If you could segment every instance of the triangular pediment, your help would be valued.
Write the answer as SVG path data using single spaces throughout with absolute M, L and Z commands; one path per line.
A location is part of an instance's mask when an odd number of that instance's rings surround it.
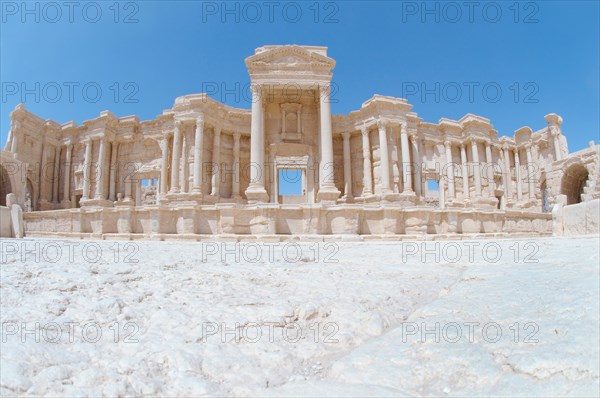
M 245 60 L 247 66 L 249 70 L 298 70 L 302 69 L 315 70 L 315 69 L 329 71 L 335 67 L 335 61 L 332 59 L 318 52 L 302 46 L 296 45 L 288 45 L 284 46 L 271 46 L 259 49 L 256 53 Z

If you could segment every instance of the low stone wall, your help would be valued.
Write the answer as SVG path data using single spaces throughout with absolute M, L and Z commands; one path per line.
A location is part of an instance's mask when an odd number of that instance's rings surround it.
M 0 206 L 0 237 L 13 237 L 12 230 L 11 215 L 11 211 L 9 207 L 4 206 Z
M 572 205 L 564 206 L 562 209 L 562 218 L 557 232 L 567 236 L 600 233 L 600 199 L 593 200 Z
M 377 206 L 369 207 L 346 205 L 323 207 L 319 205 L 268 205 L 226 205 L 196 206 L 173 208 L 161 206 L 99 208 L 88 208 L 24 213 L 25 228 L 27 236 L 61 236 L 102 238 L 106 239 L 121 238 L 195 239 L 206 236 L 277 236 L 281 238 L 298 236 L 325 235 L 389 237 L 400 236 L 445 235 L 478 235 L 497 236 L 518 234 L 527 235 L 552 235 L 552 215 L 519 211 L 505 211 L 495 210 L 410 208 Z

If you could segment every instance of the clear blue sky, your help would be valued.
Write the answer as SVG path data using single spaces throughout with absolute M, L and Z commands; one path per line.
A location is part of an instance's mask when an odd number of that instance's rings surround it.
M 2 21 L 0 34 L 1 82 L 0 141 L 4 147 L 9 129 L 9 112 L 21 101 L 35 114 L 63 123 L 72 120 L 81 123 L 107 109 L 119 116 L 134 114 L 147 121 L 171 106 L 177 96 L 201 92 L 213 82 L 232 90 L 249 82 L 244 60 L 257 47 L 268 44 L 300 44 L 329 46 L 329 55 L 337 61 L 333 79 L 338 88 L 331 111 L 348 114 L 375 93 L 407 98 L 424 121 L 435 122 L 442 117 L 457 119 L 470 112 L 489 118 L 501 135 L 509 135 L 525 124 L 536 130 L 545 126 L 544 115 L 553 112 L 564 116 L 563 130 L 572 151 L 586 147 L 589 140 L 599 140 L 599 2 L 550 1 L 538 2 L 480 2 L 471 15 L 465 2 L 427 2 L 425 11 L 422 2 L 312 2 L 227 2 L 224 10 L 223 2 L 165 1 L 118 2 L 76 2 L 72 9 L 59 0 L 59 8 L 34 1 L 25 4 L 32 13 L 26 13 L 22 2 L 1 1 Z M 244 95 L 223 97 L 222 90 L 212 96 L 233 106 L 251 107 Z M 23 99 L 23 89 L 31 90 Z M 423 99 L 423 89 L 430 91 Z

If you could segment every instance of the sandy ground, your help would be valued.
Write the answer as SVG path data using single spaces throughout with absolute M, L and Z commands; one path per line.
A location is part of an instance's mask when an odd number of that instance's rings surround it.
M 0 396 L 257 396 L 596 396 L 600 394 L 599 315 L 600 311 L 599 238 L 595 237 L 441 242 L 350 242 L 335 244 L 267 244 L 75 241 L 53 240 L 1 240 L 0 245 L 0 294 L 2 330 Z

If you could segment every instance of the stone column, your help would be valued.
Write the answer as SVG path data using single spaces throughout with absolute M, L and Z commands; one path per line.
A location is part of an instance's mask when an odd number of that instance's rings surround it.
M 505 195 L 507 202 L 512 200 L 512 178 L 510 168 L 509 150 L 507 145 L 504 143 L 503 148 L 504 167 L 505 169 L 503 174 L 504 178 Z
M 371 157 L 370 146 L 369 131 L 367 127 L 363 127 L 361 131 L 362 136 L 363 158 L 363 189 L 362 196 L 364 197 L 369 196 L 373 194 L 372 185 L 372 174 Z
M 422 165 L 425 161 L 424 159 L 421 164 L 417 164 L 417 160 L 420 160 L 419 147 L 419 139 L 416 133 L 412 133 L 409 137 L 411 143 L 412 149 L 412 157 L 415 161 L 415 192 L 418 197 L 422 197 L 423 188 L 422 190 L 423 184 L 422 177 L 421 173 Z
M 448 139 L 444 143 L 445 147 L 447 166 L 448 188 L 448 196 L 449 200 L 455 199 L 455 185 L 454 178 L 455 180 L 454 165 L 452 155 L 452 150 L 451 143 Z
M 475 139 L 471 139 L 471 145 L 473 162 L 474 180 L 475 194 L 476 198 L 481 196 L 481 181 L 480 166 L 478 148 L 477 142 Z
M 161 148 L 162 152 L 161 165 L 161 171 L 159 187 L 160 191 L 160 199 L 164 198 L 167 193 L 168 164 L 168 151 L 169 153 L 168 137 L 166 134 L 164 138 L 160 143 Z
M 58 194 L 59 190 L 60 163 L 60 147 L 56 145 L 55 150 L 54 163 L 53 180 L 52 202 L 57 203 L 59 202 Z
M 535 179 L 531 153 L 531 143 L 525 147 L 526 149 L 526 153 L 527 169 L 528 173 L 527 174 L 529 194 L 528 195 L 530 199 L 535 199 Z
M 380 164 L 381 172 L 382 190 L 382 194 L 384 195 L 391 192 L 390 185 L 390 168 L 389 155 L 387 135 L 387 131 L 385 123 L 379 120 L 378 125 L 379 134 L 380 150 Z
M 107 143 L 105 138 L 103 136 L 99 141 L 98 167 L 99 175 L 97 172 L 96 179 L 96 190 L 94 199 L 106 199 L 105 187 L 104 180 L 105 182 L 106 166 L 105 168 L 106 149 Z
M 90 199 L 90 189 L 91 171 L 92 149 L 92 140 L 88 139 L 85 143 L 86 147 L 85 148 L 84 165 L 83 186 L 82 199 Z
M 18 146 L 18 141 L 17 130 L 19 126 L 19 122 L 16 120 L 12 120 L 11 123 L 10 135 L 11 139 L 11 152 L 13 153 L 17 153 L 19 149 Z
M 410 156 L 410 151 L 408 145 L 408 139 L 407 124 L 401 124 L 401 144 L 403 171 L 402 169 L 403 177 L 403 190 L 402 194 L 414 194 L 412 186 L 412 166 Z
M 204 119 L 203 117 L 198 117 L 196 120 L 195 134 L 194 151 L 194 158 L 193 187 L 192 191 L 196 194 L 201 194 L 202 174 L 202 169 L 203 141 Z
M 493 159 L 490 142 L 486 141 L 485 144 L 487 173 L 489 194 L 490 197 L 495 197 L 495 171 L 493 165 Z
M 264 177 L 266 170 L 264 170 L 264 149 L 263 110 L 262 97 L 260 87 L 256 85 L 252 85 L 252 94 L 251 127 L 250 179 L 250 183 L 246 191 L 246 197 L 251 201 L 267 202 L 269 199 L 264 184 Z
M 72 145 L 69 141 L 66 146 L 66 155 L 65 170 L 63 182 L 63 197 L 62 204 L 65 209 L 71 207 L 70 194 L 70 177 L 72 157 Z
M 350 132 L 342 132 L 343 144 L 344 168 L 344 198 L 353 198 L 352 191 L 351 163 L 350 137 Z
M 319 201 L 324 200 L 330 201 L 335 200 L 339 197 L 340 193 L 335 186 L 334 181 L 333 146 L 332 132 L 330 102 L 330 89 L 329 85 L 323 85 L 319 87 L 320 95 L 320 154 L 319 185 L 319 190 L 317 197 Z
M 180 193 L 187 193 L 188 189 L 189 181 L 188 182 L 189 174 L 189 167 L 188 162 L 189 156 L 188 152 L 189 142 L 189 137 L 186 131 L 185 124 L 184 126 L 182 122 L 181 126 L 182 134 L 182 142 L 180 156 L 180 162 L 181 166 L 180 171 Z
M 116 178 L 118 165 L 117 162 L 117 158 L 119 147 L 119 143 L 114 141 L 111 145 L 111 156 L 110 171 L 109 194 L 109 200 L 114 202 L 116 199 Z
M 179 180 L 180 172 L 180 161 L 181 139 L 181 122 L 175 122 L 175 126 L 173 143 L 172 154 L 171 184 L 171 188 L 169 192 L 175 194 L 180 192 Z
M 522 198 L 522 188 L 520 164 L 519 155 L 519 148 L 515 147 L 514 151 L 515 169 L 516 180 L 517 190 L 517 199 L 520 201 Z
M 466 153 L 466 148 L 464 143 L 461 143 L 460 148 L 461 160 L 462 174 L 463 192 L 464 200 L 468 200 L 470 196 L 469 188 L 469 184 L 468 167 Z
M 240 183 L 240 132 L 234 132 L 233 135 L 234 141 L 233 145 L 234 157 L 234 173 L 232 183 L 232 196 L 236 199 L 240 197 L 239 191 Z
M 212 188 L 211 195 L 219 197 L 220 193 L 220 143 L 221 127 L 215 127 L 213 131 L 214 131 L 213 144 L 213 156 L 212 163 L 213 161 L 212 184 Z
M 549 135 L 552 137 L 553 145 L 554 146 L 555 160 L 556 161 L 562 160 L 560 148 L 560 143 L 559 139 L 561 132 L 560 126 L 561 126 L 563 120 L 559 115 L 555 114 L 549 114 L 544 117 L 548 124 Z

